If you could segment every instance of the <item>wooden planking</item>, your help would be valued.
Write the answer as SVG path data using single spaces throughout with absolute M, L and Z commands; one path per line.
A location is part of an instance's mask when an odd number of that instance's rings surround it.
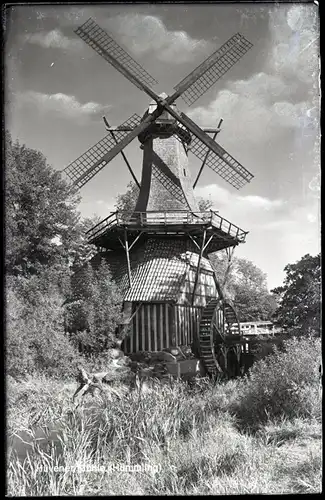
M 180 305 L 172 305 L 168 303 L 144 303 L 140 308 L 132 319 L 128 336 L 125 340 L 124 344 L 126 353 L 145 351 L 152 352 L 179 345 L 191 345 L 193 341 L 197 336 L 201 309 L 196 307 Z M 133 313 L 138 306 L 138 303 L 133 303 Z
M 177 345 L 190 345 L 195 338 L 198 331 L 199 320 L 200 316 L 200 308 L 193 306 L 188 306 L 178 304 L 180 305 L 175 306 L 176 317 L 177 319 L 176 325 L 177 337 Z
M 163 323 L 164 317 L 164 304 L 159 304 L 159 329 L 160 335 L 158 335 L 159 342 L 159 346 L 161 350 L 162 350 L 164 346 L 164 342 L 163 335 L 162 336 L 164 321 Z
M 128 337 L 125 341 L 125 352 L 152 351 L 156 351 L 161 350 L 172 345 L 171 336 L 173 332 L 172 323 L 172 312 L 170 304 L 166 303 L 145 303 L 140 308 L 132 320 L 130 330 Z M 134 302 L 133 312 L 138 305 L 138 304 Z
M 136 332 L 140 332 L 140 313 L 136 314 L 134 319 L 135 327 Z M 139 339 L 140 335 L 136 335 L 135 348 L 135 352 L 139 352 L 140 350 L 140 343 Z
M 144 304 L 141 308 L 141 329 L 140 329 L 134 333 L 140 337 L 140 350 L 143 351 L 145 350 L 144 340 L 145 338 L 145 309 Z M 141 335 L 140 333 L 141 330 Z
M 170 310 L 167 303 L 166 305 L 165 303 L 165 346 L 167 349 L 170 345 L 169 336 L 171 333 L 170 329 L 171 330 L 169 322 Z
M 159 310 L 159 306 L 154 304 L 153 306 L 152 304 L 153 325 L 153 345 L 158 348 L 158 331 L 159 325 L 157 322 L 157 310 Z

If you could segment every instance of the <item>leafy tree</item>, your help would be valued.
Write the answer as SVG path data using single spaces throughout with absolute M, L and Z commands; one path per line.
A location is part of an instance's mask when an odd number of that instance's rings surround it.
M 257 321 L 270 320 L 276 307 L 276 303 L 273 296 L 269 292 L 267 286 L 267 275 L 250 261 L 246 259 L 236 258 L 230 278 L 229 288 L 234 297 L 234 301 L 238 310 L 239 317 L 241 321 Z
M 202 198 L 198 198 L 198 202 L 199 210 L 202 212 L 209 211 L 212 207 L 213 204 L 211 200 L 209 200 Z
M 116 329 L 121 317 L 121 308 L 122 298 L 115 282 L 112 280 L 108 265 L 103 260 L 96 265 L 86 264 L 73 275 L 72 282 L 72 293 L 70 299 L 65 306 L 66 329 L 71 333 L 71 337 L 83 352 L 88 354 L 101 353 L 116 343 Z
M 23 375 L 30 372 L 46 370 L 48 374 L 70 373 L 79 356 L 65 332 L 63 304 L 71 297 L 73 289 L 73 274 L 81 269 L 96 253 L 95 247 L 88 244 L 85 232 L 100 221 L 98 217 L 82 219 L 77 209 L 79 199 L 74 188 L 61 178 L 61 174 L 50 167 L 41 153 L 12 141 L 10 134 L 6 132 L 6 174 L 5 178 L 6 240 L 6 269 L 7 323 L 7 360 L 8 370 L 13 374 Z M 88 321 L 93 331 L 98 330 L 98 319 L 100 308 L 99 287 L 88 308 Z M 98 302 L 98 314 L 91 316 L 91 306 L 95 310 L 95 301 L 96 297 Z M 110 301 L 111 313 L 116 311 Z M 103 298 L 103 304 L 107 304 L 107 299 Z
M 278 300 L 278 307 L 275 313 L 275 317 L 279 325 L 287 329 L 293 330 L 295 334 L 310 334 L 315 333 L 320 336 L 321 285 L 321 273 L 320 254 L 313 256 L 307 254 L 294 264 L 288 264 L 284 269 L 286 275 L 283 286 L 273 289 L 272 292 Z
M 240 321 L 261 321 L 270 319 L 276 307 L 276 302 L 273 296 L 269 292 L 267 288 L 266 275 L 256 266 L 250 261 L 246 259 L 233 257 L 229 266 L 228 259 L 219 252 L 209 257 L 215 270 L 226 297 L 232 300 L 237 310 Z
M 74 239 L 70 243 L 68 251 L 69 258 L 69 262 L 71 266 L 71 271 L 76 272 L 82 268 L 84 264 L 88 262 L 95 256 L 98 251 L 95 245 L 88 243 L 87 231 L 91 229 L 101 221 L 100 217 L 96 215 L 92 217 L 84 218 L 85 219 L 80 219 L 78 223 L 75 228 L 74 235 Z
M 26 277 L 22 275 L 9 277 L 7 282 L 6 297 L 6 363 L 7 373 L 15 377 L 25 376 L 34 372 L 45 372 L 49 375 L 62 377 L 73 374 L 77 364 L 80 360 L 77 351 L 70 342 L 64 330 L 64 326 L 62 310 L 62 305 L 64 298 L 57 286 L 56 281 L 53 277 L 53 269 L 39 275 L 34 275 Z
M 44 156 L 39 152 L 28 148 L 18 142 L 13 143 L 11 136 L 7 133 L 6 138 L 5 210 L 6 214 L 6 272 L 10 274 L 37 274 L 43 266 L 55 265 L 59 263 L 69 263 L 69 249 L 79 230 L 78 225 L 81 216 L 76 210 L 79 200 L 74 188 L 62 179 L 60 174 L 48 165 Z
M 117 211 L 124 211 L 130 213 L 134 211 L 139 194 L 139 189 L 137 185 L 132 181 L 130 181 L 127 186 L 127 189 L 125 193 L 117 195 L 116 202 L 115 206 Z

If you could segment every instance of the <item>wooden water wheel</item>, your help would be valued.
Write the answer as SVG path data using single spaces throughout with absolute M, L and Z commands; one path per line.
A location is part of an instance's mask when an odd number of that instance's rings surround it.
M 241 342 L 242 336 L 240 332 L 240 327 L 236 312 L 230 303 L 222 299 L 212 299 L 204 309 L 200 320 L 199 337 L 200 355 L 207 372 L 211 377 L 215 377 L 219 375 L 230 378 L 240 374 Z

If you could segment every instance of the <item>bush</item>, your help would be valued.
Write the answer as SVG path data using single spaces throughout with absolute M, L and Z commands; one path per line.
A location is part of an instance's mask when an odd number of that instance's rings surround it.
M 321 406 L 319 390 L 319 368 L 321 360 L 320 340 L 313 338 L 293 338 L 284 342 L 283 351 L 275 347 L 274 353 L 255 363 L 250 371 L 250 377 L 243 380 L 238 392 L 238 400 L 233 405 L 232 409 L 239 418 L 242 425 L 255 429 L 270 418 L 279 418 L 285 416 L 290 418 L 305 417 L 320 418 Z
M 62 377 L 70 376 L 74 373 L 76 366 L 80 361 L 80 357 L 70 342 L 64 331 L 62 308 L 63 299 L 59 292 L 53 287 L 44 292 L 40 278 L 34 277 L 27 279 L 21 278 L 12 283 L 7 292 L 7 305 L 6 318 L 7 322 L 6 333 L 6 351 L 7 373 L 14 377 L 23 377 L 34 372 L 41 373 L 46 373 L 51 376 Z
M 121 312 L 122 298 L 119 290 L 116 284 L 112 279 L 108 265 L 102 260 L 96 267 L 88 263 L 76 272 L 72 278 L 72 293 L 68 302 L 65 306 L 65 321 L 67 331 L 71 334 L 71 338 L 76 346 L 78 346 L 84 353 L 98 355 L 116 344 L 116 336 L 115 332 L 121 318 Z

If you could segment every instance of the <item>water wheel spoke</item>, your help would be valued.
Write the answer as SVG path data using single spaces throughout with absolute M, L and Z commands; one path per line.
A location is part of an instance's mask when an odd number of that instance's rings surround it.
M 237 365 L 240 361 L 241 346 L 238 345 L 240 329 L 236 314 L 232 306 L 228 303 L 220 299 L 213 299 L 203 311 L 200 328 L 200 337 L 199 335 L 200 344 L 201 358 L 208 372 L 211 376 L 215 377 L 217 373 L 229 376 L 237 373 Z M 208 337 L 207 332 L 210 332 L 210 342 L 206 342 Z

